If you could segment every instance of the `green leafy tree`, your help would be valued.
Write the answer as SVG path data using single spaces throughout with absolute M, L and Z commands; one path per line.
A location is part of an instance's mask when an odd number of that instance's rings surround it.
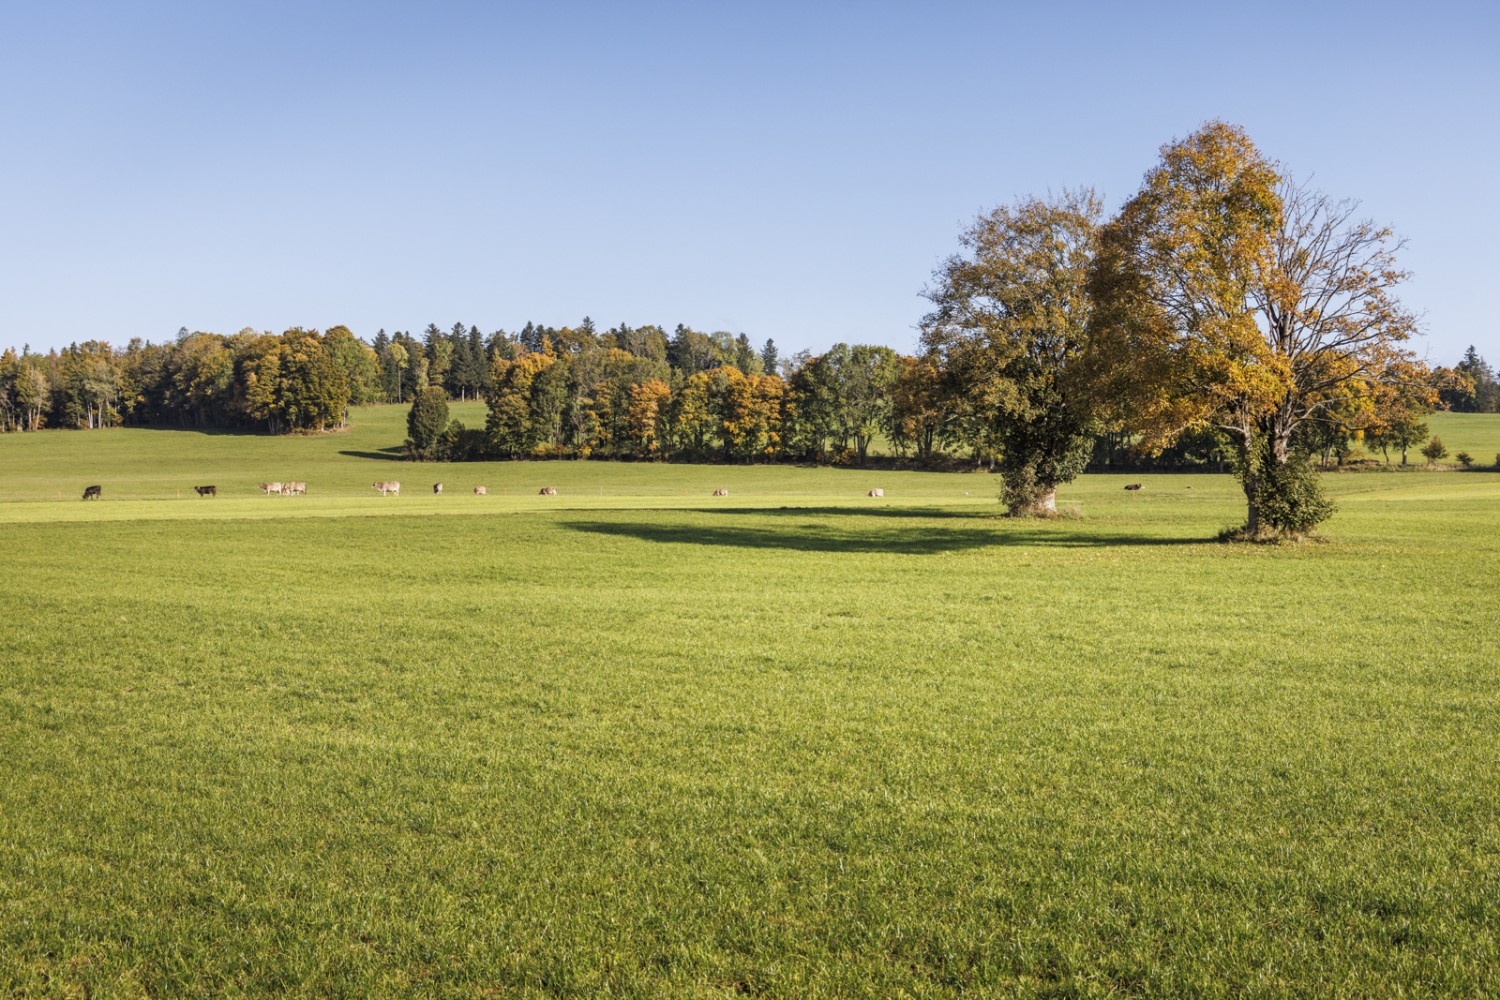
M 833 366 L 826 355 L 811 357 L 804 352 L 793 358 L 793 371 L 787 383 L 783 403 L 783 434 L 785 446 L 795 455 L 815 461 L 825 460 L 828 454 L 829 443 L 838 430 L 838 389 Z
M 407 420 L 408 436 L 405 445 L 408 456 L 418 461 L 439 458 L 439 446 L 445 432 L 449 427 L 449 406 L 446 392 L 438 386 L 429 386 L 414 398 Z
M 14 384 L 14 404 L 20 419 L 21 429 L 35 432 L 44 426 L 46 415 L 50 408 L 52 392 L 50 382 L 40 366 L 37 356 L 28 354 L 24 351 L 18 360 Z
M 267 337 L 255 352 L 248 356 L 243 366 L 243 384 L 241 409 L 249 419 L 257 422 L 264 421 L 273 434 L 279 432 L 282 414 L 281 404 L 281 342 L 276 338 Z
M 835 346 L 830 353 L 833 358 L 837 398 L 836 423 L 841 441 L 852 441 L 859 463 L 865 462 L 871 442 L 889 425 L 892 389 L 899 370 L 896 354 L 891 348 L 873 345 Z
M 950 258 L 935 275 L 935 285 L 926 293 L 937 308 L 924 319 L 924 343 L 938 359 L 952 390 L 966 399 L 982 423 L 994 430 L 1007 507 L 1013 516 L 1046 516 L 1056 513 L 1055 490 L 1081 473 L 1090 455 L 1098 417 L 1084 359 L 1091 309 L 1088 282 L 1096 247 L 1101 204 L 1094 192 L 1081 189 L 1050 200 L 1030 198 L 981 216 L 961 237 L 963 252 Z
M 326 330 L 323 339 L 323 344 L 333 363 L 340 371 L 348 389 L 350 405 L 362 405 L 379 401 L 381 394 L 379 362 L 375 351 L 352 333 L 347 327 L 340 325 Z M 347 407 L 340 417 L 340 426 L 347 424 Z
M 322 339 L 317 332 L 293 328 L 282 335 L 279 406 L 286 430 L 321 430 L 341 423 L 349 401 L 349 388 L 344 372 L 325 348 Z
M 403 387 L 404 373 L 410 364 L 410 355 L 405 345 L 397 339 L 392 339 L 386 347 L 382 357 L 382 379 L 387 401 L 400 403 L 403 398 Z
M 181 422 L 202 426 L 223 423 L 232 399 L 233 359 L 221 336 L 207 333 L 195 333 L 179 340 L 172 354 L 172 374 L 169 404 L 178 415 Z

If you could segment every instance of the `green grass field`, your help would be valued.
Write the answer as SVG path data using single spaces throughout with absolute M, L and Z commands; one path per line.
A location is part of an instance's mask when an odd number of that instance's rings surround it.
M 1083 516 L 1040 524 L 999 520 L 994 476 L 563 462 L 424 467 L 390 460 L 404 412 L 363 410 L 348 433 L 293 439 L 131 429 L 0 437 L 0 995 L 13 996 L 1210 996 L 1479 996 L 1500 993 L 1500 473 L 1434 472 L 1327 476 L 1340 507 L 1320 545 L 1230 547 L 1208 540 L 1244 514 L 1228 477 L 1183 476 L 1084 477 L 1058 498 Z M 308 497 L 263 497 L 260 479 L 305 479 Z M 366 484 L 390 477 L 410 495 L 381 498 Z M 187 490 L 212 481 L 225 495 L 202 501 Z M 1465 422 L 1477 443 L 1500 425 Z
M 1493 466 L 1500 458 L 1500 416 L 1492 414 L 1479 414 L 1440 412 L 1429 415 L 1426 420 L 1430 433 L 1441 437 L 1450 454 L 1445 464 L 1457 465 L 1455 457 L 1459 452 L 1469 452 L 1476 465 Z M 1424 461 L 1415 451 L 1409 457 L 1409 461 Z

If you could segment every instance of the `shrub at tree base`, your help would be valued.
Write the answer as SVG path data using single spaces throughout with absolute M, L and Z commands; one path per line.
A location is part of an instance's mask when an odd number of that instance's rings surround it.
M 1456 460 L 1466 469 L 1470 468 L 1474 464 L 1474 460 L 1472 456 L 1466 452 L 1460 452 L 1455 455 Z
M 1016 426 L 1008 436 L 1011 447 L 1001 457 L 1000 468 L 1004 481 L 1001 497 L 1010 517 L 1057 517 L 1056 490 L 1058 482 L 1071 482 L 1085 468 L 1092 442 L 1082 437 L 1027 435 L 1024 427 Z
M 1257 529 L 1252 531 L 1248 525 L 1225 533 L 1225 540 L 1268 541 L 1302 538 L 1310 534 L 1316 526 L 1330 517 L 1338 507 L 1323 494 L 1318 475 L 1304 454 L 1290 453 L 1284 462 L 1271 461 L 1269 440 L 1258 449 L 1254 459 L 1257 467 L 1252 470 L 1245 469 L 1243 463 L 1237 463 L 1235 474 L 1243 483 L 1248 473 L 1257 479 L 1255 502 L 1259 517 Z

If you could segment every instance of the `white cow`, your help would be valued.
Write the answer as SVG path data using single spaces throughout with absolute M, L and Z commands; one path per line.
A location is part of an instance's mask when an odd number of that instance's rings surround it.
M 371 484 L 372 488 L 376 489 L 383 496 L 389 493 L 399 495 L 400 485 L 399 481 L 379 481 Z

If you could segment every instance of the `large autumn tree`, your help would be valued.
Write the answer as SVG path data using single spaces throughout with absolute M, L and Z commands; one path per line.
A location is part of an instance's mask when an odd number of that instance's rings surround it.
M 1185 139 L 1168 144 L 1140 190 L 1104 229 L 1091 290 L 1096 304 L 1090 351 L 1149 449 L 1164 448 L 1190 429 L 1214 428 L 1228 438 L 1237 457 L 1236 470 L 1247 500 L 1247 534 L 1304 534 L 1332 512 L 1313 474 L 1291 446 L 1297 429 L 1379 386 L 1422 379 L 1425 373 L 1401 344 L 1414 332 L 1414 320 L 1393 293 L 1406 275 L 1394 263 L 1399 243 L 1387 229 L 1355 217 L 1356 206 L 1293 183 L 1262 155 L 1242 128 L 1212 121 Z
M 1096 425 L 1094 395 L 1081 367 L 1091 310 L 1087 286 L 1101 212 L 1099 198 L 1090 190 L 1079 190 L 1051 199 L 1029 198 L 982 215 L 960 237 L 962 252 L 949 258 L 934 276 L 936 282 L 926 293 L 936 308 L 923 320 L 923 344 L 940 360 L 952 393 L 966 400 L 976 419 L 985 423 L 999 449 L 1005 501 L 1012 516 L 1043 516 L 1056 513 L 1055 489 L 1078 475 L 1086 465 Z

